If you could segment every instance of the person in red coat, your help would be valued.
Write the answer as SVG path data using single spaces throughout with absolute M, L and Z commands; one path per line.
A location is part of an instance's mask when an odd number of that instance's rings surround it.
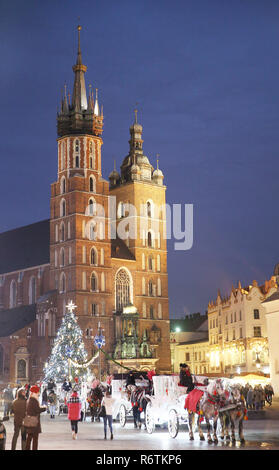
M 74 391 L 71 396 L 68 402 L 67 401 L 68 411 L 68 419 L 69 419 L 71 423 L 72 437 L 73 439 L 77 439 L 78 427 L 78 421 L 80 420 L 81 416 L 81 410 L 82 404 L 77 391 Z

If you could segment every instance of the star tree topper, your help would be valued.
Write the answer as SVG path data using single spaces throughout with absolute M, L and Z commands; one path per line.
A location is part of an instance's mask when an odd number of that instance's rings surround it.
M 72 314 L 77 307 L 73 302 L 72 299 L 66 306 L 67 310 L 68 308 L 69 313 L 71 313 Z

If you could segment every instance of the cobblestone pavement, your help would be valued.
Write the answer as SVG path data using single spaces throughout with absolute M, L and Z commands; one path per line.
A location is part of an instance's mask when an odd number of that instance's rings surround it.
M 70 424 L 66 415 L 59 416 L 52 421 L 47 413 L 41 416 L 42 432 L 39 437 L 39 450 L 78 450 L 115 451 L 120 450 L 163 451 L 167 453 L 172 451 L 195 450 L 227 450 L 240 449 L 240 444 L 238 440 L 235 446 L 225 443 L 220 439 L 217 445 L 209 444 L 205 441 L 200 441 L 198 434 L 195 434 L 195 440 L 190 442 L 186 425 L 182 426 L 176 438 L 172 439 L 169 435 L 167 429 L 156 428 L 154 433 L 150 435 L 143 429 L 134 429 L 130 420 L 123 429 L 118 422 L 113 423 L 114 431 L 114 440 L 103 440 L 103 423 L 93 423 L 89 420 L 79 423 L 79 429 L 77 441 L 72 439 Z M 279 450 L 279 401 L 261 413 L 251 412 L 249 420 L 244 422 L 245 444 L 241 449 L 246 450 Z M 6 450 L 10 450 L 13 431 L 13 417 L 5 423 L 7 432 Z M 20 450 L 20 438 L 16 448 Z

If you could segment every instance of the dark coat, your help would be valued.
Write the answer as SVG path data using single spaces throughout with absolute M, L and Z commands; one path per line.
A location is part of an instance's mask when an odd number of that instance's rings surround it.
M 192 376 L 191 374 L 187 375 L 185 371 L 181 370 L 180 373 L 180 385 L 187 387 L 187 393 L 188 393 L 193 390 L 195 386 L 194 387 Z
M 44 407 L 40 407 L 39 403 L 37 399 L 31 396 L 28 400 L 27 403 L 26 414 L 30 416 L 38 416 L 38 425 L 35 427 L 30 428 L 26 428 L 28 434 L 35 434 L 40 433 L 42 432 L 41 428 L 40 417 L 40 413 L 44 412 L 47 409 Z
M 15 426 L 21 426 L 26 413 L 26 408 L 27 400 L 24 398 L 26 397 L 19 397 L 13 401 L 12 406 L 12 411 L 14 414 L 14 422 Z

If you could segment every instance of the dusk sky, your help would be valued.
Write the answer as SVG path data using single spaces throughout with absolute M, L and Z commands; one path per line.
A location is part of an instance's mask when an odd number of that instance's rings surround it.
M 77 23 L 82 24 L 81 41 L 83 63 L 87 66 L 86 85 L 99 89 L 100 104 L 104 106 L 104 126 L 102 156 L 103 177 L 107 180 L 115 159 L 118 170 L 129 149 L 129 128 L 133 121 L 136 102 L 138 109 L 138 121 L 143 125 L 144 153 L 156 166 L 156 154 L 160 153 L 160 167 L 164 173 L 167 187 L 167 203 L 194 204 L 194 243 L 191 251 L 175 251 L 173 239 L 168 242 L 168 259 L 170 316 L 175 318 L 198 311 L 204 314 L 209 300 L 215 300 L 219 288 L 224 296 L 239 281 L 249 285 L 255 278 L 260 284 L 271 277 L 275 265 L 279 260 L 279 219 L 278 215 L 279 171 L 279 0 L 209 0 L 67 1 L 1 1 L 0 15 L 0 40 L 1 74 L 0 98 L 1 139 L 0 232 L 49 218 L 50 185 L 57 177 L 56 113 L 65 80 L 72 95 L 73 77 L 72 65 L 76 62 Z

